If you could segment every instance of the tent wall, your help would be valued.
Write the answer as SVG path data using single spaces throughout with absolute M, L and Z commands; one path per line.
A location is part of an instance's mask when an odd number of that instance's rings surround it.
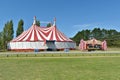
M 8 45 L 8 49 L 45 49 L 47 47 L 44 46 L 44 42 L 10 42 Z
M 34 50 L 35 49 L 44 50 L 48 48 L 48 45 L 44 44 L 44 42 L 12 42 L 8 43 L 7 47 L 8 45 L 8 50 Z M 76 43 L 72 42 L 55 42 L 55 44 L 54 49 L 56 46 L 56 49 L 66 49 L 64 48 L 75 49 L 76 47 Z M 50 45 L 49 44 L 49 46 L 50 46 Z M 51 45 L 51 47 L 52 47 L 52 46 Z
M 55 42 L 56 48 L 59 49 L 63 49 L 67 48 L 74 49 L 76 48 L 76 43 L 72 42 Z

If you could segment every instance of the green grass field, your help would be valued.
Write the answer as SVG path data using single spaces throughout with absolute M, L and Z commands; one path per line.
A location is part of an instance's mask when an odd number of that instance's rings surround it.
M 71 58 L 67 57 L 68 58 L 60 57 L 56 57 L 52 58 L 46 57 L 1 57 L 0 60 L 0 80 L 120 80 L 120 62 L 120 57 L 115 56 L 113 57 L 106 56 L 102 57 L 94 57 L 90 56 L 86 57 L 84 56 L 80 56 L 82 57 L 74 58 L 76 57 Z

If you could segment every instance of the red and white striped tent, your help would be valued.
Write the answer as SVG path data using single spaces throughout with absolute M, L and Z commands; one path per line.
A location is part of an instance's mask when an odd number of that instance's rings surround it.
M 36 49 L 41 50 L 52 49 L 52 50 L 56 49 L 58 50 L 62 50 L 66 48 L 71 49 L 75 49 L 76 47 L 76 43 L 74 42 L 63 34 L 63 33 L 58 30 L 56 26 L 56 20 L 54 20 L 54 24 L 50 27 L 41 27 L 36 25 L 36 18 L 34 18 L 34 21 L 32 26 L 26 31 L 25 31 L 20 35 L 8 43 L 8 48 L 9 50 L 20 51 L 32 51 Z
M 107 50 L 107 44 L 106 40 L 102 41 L 96 40 L 94 37 L 93 39 L 85 41 L 82 39 L 80 40 L 79 49 L 82 50 L 89 50 L 96 49 L 103 50 Z

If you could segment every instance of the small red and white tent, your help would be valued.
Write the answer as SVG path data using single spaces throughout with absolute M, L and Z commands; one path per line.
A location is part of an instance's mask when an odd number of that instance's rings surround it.
M 32 51 L 36 49 L 41 50 L 52 49 L 52 50 L 56 49 L 58 50 L 62 50 L 66 48 L 71 49 L 75 49 L 76 47 L 76 43 L 74 42 L 63 34 L 63 33 L 58 30 L 56 26 L 56 20 L 54 20 L 54 24 L 50 27 L 41 27 L 36 25 L 36 18 L 34 18 L 34 21 L 32 26 L 26 31 L 25 31 L 20 35 L 8 43 L 8 48 L 9 50 L 20 51 Z
M 96 49 L 101 50 L 107 50 L 107 42 L 104 40 L 103 42 L 95 39 L 94 37 L 93 39 L 85 41 L 82 39 L 80 40 L 79 49 L 82 50 L 98 50 Z

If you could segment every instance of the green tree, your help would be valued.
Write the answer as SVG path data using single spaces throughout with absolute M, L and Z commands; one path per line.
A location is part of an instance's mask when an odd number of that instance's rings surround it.
M 84 40 L 88 40 L 90 38 L 91 32 L 91 31 L 87 29 L 88 30 L 84 30 Z
M 47 27 L 51 27 L 51 23 L 49 23 L 48 22 Z
M 4 49 L 7 49 L 7 43 L 11 40 L 13 39 L 14 35 L 13 24 L 12 20 L 11 20 L 7 22 L 4 27 L 3 32 L 3 45 Z
M 0 32 L 0 50 L 4 49 L 3 48 L 3 32 Z
M 8 41 L 12 40 L 14 36 L 14 32 L 13 25 L 13 21 L 11 19 L 8 25 L 8 34 L 9 32 L 8 37 Z
M 102 35 L 101 33 L 102 38 L 104 38 L 108 36 L 107 31 L 106 29 L 102 29 L 101 32 L 102 30 Z
M 108 30 L 109 37 L 110 36 L 118 34 L 117 33 L 117 31 L 112 29 Z
M 100 39 L 102 34 L 101 29 L 99 28 L 94 28 L 92 31 L 93 37 L 97 39 Z
M 83 31 L 80 31 L 71 39 L 76 42 L 77 46 L 79 45 L 80 40 L 84 38 L 84 37 L 83 33 L 84 35 Z
M 16 33 L 16 37 L 20 35 L 24 30 L 23 25 L 24 25 L 24 21 L 21 19 L 18 23 L 18 25 Z
M 36 25 L 39 26 L 40 26 L 40 21 L 38 20 L 36 20 Z

